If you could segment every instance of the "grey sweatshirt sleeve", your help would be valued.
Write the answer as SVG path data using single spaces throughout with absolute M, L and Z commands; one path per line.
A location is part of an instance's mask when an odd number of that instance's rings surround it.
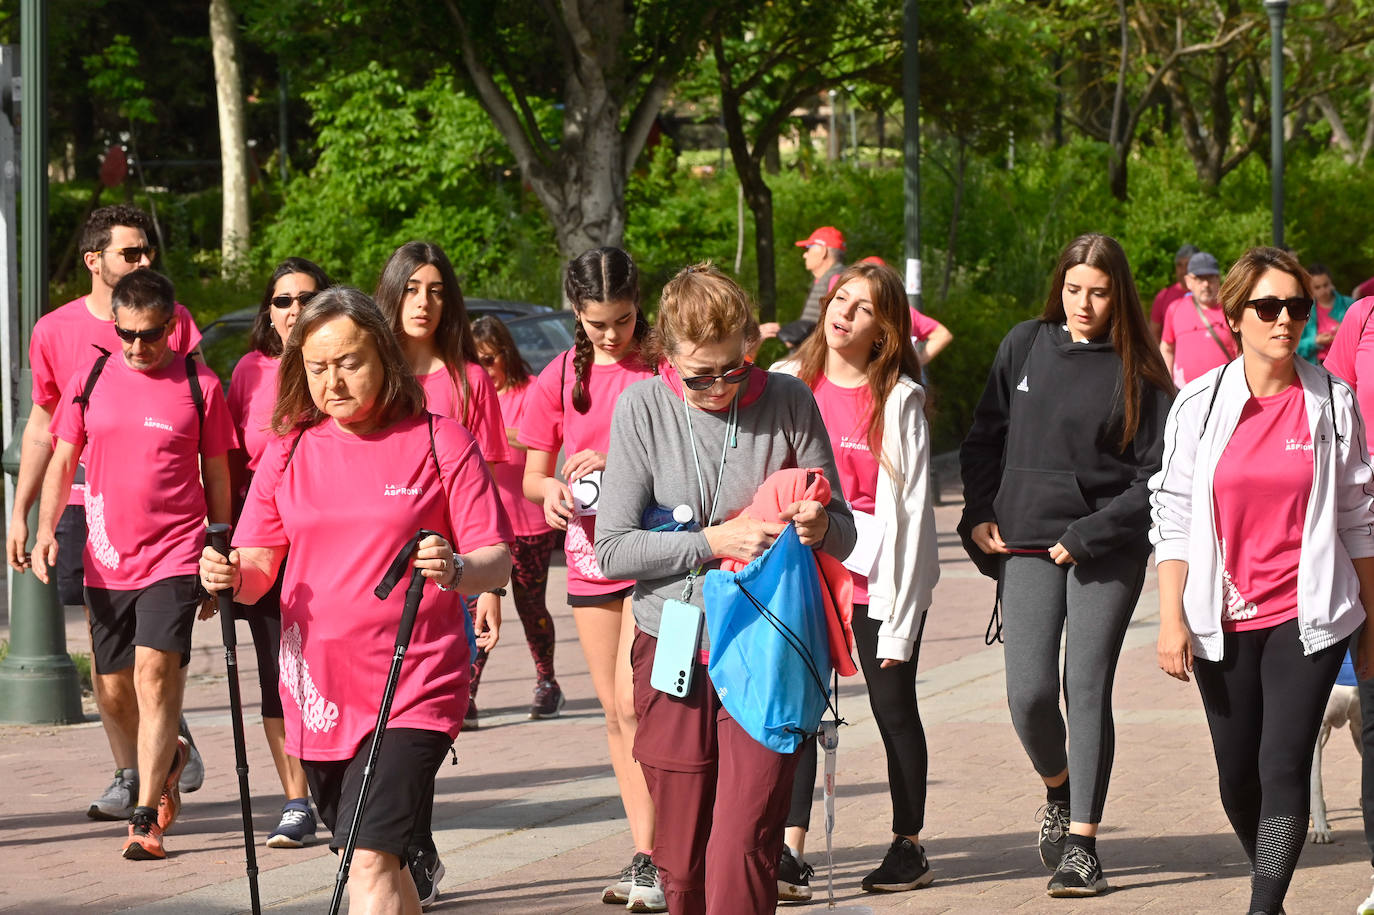
M 687 572 L 712 558 L 706 535 L 700 532 L 652 532 L 641 529 L 642 512 L 653 502 L 655 464 L 662 466 L 662 456 L 648 453 L 655 440 L 646 401 L 627 390 L 618 400 L 613 414 L 604 480 L 611 483 L 602 491 L 596 523 L 595 550 L 603 573 L 610 578 L 624 580 L 657 579 Z

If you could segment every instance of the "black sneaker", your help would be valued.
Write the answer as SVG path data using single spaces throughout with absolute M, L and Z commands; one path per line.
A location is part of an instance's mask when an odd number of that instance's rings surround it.
M 533 701 L 529 714 L 530 719 L 546 719 L 558 717 L 561 709 L 565 703 L 565 696 L 555 680 L 540 680 L 535 688 Z
M 784 844 L 777 869 L 778 893 L 778 901 L 799 902 L 810 901 L 813 893 L 808 881 L 814 873 L 814 868 L 793 856 L 789 848 Z
M 916 845 L 905 837 L 896 837 L 885 855 L 882 863 L 862 881 L 862 890 L 869 892 L 895 892 L 906 891 L 929 885 L 934 879 L 923 848 Z
M 430 848 L 414 847 L 409 850 L 407 863 L 416 887 L 422 909 L 427 908 L 437 901 L 439 894 L 439 884 L 445 874 L 445 868 L 440 860 L 436 849 Z
M 1044 866 L 1052 872 L 1056 871 L 1064 854 L 1066 839 L 1070 825 L 1069 807 L 1050 800 L 1041 808 L 1042 820 L 1039 833 L 1038 845 L 1040 857 Z
M 1080 897 L 1095 896 L 1107 890 L 1108 886 L 1096 856 L 1078 845 L 1069 845 L 1065 849 L 1061 860 L 1047 887 L 1047 894 L 1052 897 Z

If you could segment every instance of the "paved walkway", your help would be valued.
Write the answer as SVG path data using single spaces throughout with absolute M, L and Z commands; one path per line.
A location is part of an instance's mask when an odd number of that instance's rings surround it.
M 841 730 L 835 847 L 836 912 L 850 915 L 899 909 L 925 912 L 1243 912 L 1248 898 L 1247 865 L 1219 806 L 1210 746 L 1196 690 L 1165 677 L 1153 663 L 1155 592 L 1151 578 L 1129 632 L 1116 683 L 1117 757 L 1100 849 L 1114 891 L 1094 901 L 1049 900 L 1033 842 L 1043 795 L 1008 722 L 1000 651 L 982 644 L 994 588 L 965 561 L 953 534 L 958 506 L 937 509 L 943 571 L 921 649 L 919 690 L 931 753 L 929 806 L 924 837 L 937 882 L 915 893 L 871 897 L 858 891 L 860 878 L 883 856 L 889 814 L 882 749 L 858 679 L 841 687 L 840 709 L 851 725 Z M 436 836 L 447 871 L 437 912 L 606 914 L 598 892 L 632 852 L 605 754 L 604 733 L 568 611 L 559 609 L 559 679 L 571 699 L 561 720 L 527 721 L 533 674 L 513 611 L 508 606 L 507 629 L 482 683 L 482 728 L 457 740 L 458 767 L 444 764 L 437 783 Z M 186 712 L 209 767 L 204 788 L 188 797 L 164 863 L 129 863 L 117 856 L 125 826 L 86 820 L 85 805 L 108 782 L 111 763 L 98 722 L 64 728 L 0 726 L 0 911 L 13 912 L 233 913 L 249 910 L 219 625 L 198 625 Z M 1370 889 L 1370 872 L 1358 810 L 1358 761 L 1347 734 L 1328 746 L 1325 777 L 1336 842 L 1306 848 L 1286 906 L 1291 913 L 1349 913 Z M 263 907 L 273 912 L 318 913 L 326 908 L 335 870 L 334 857 L 319 846 L 303 850 L 258 849 Z M 258 841 L 275 825 L 281 798 L 256 715 L 256 681 L 245 627 L 239 659 L 250 719 L 249 751 Z M 824 835 L 814 833 L 807 855 L 818 868 L 816 913 L 824 911 Z M 87 649 L 83 623 L 73 618 L 68 627 L 70 649 Z M 561 595 L 563 570 L 555 568 L 550 592 Z

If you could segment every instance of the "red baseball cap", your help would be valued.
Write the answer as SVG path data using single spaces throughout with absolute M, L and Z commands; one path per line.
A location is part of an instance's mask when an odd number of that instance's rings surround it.
M 832 226 L 823 226 L 813 231 L 810 236 L 806 239 L 795 242 L 796 247 L 804 247 L 819 244 L 842 251 L 846 250 L 844 236 L 838 229 Z
M 859 260 L 859 263 L 867 263 L 882 266 L 886 266 L 886 262 L 881 257 L 875 256 L 868 256 Z

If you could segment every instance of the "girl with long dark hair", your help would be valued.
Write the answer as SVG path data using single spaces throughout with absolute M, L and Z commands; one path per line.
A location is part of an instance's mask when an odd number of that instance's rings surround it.
M 1047 888 L 1051 896 L 1093 896 L 1107 888 L 1095 845 L 1115 753 L 1110 694 L 1125 633 L 1142 588 L 1150 549 L 1147 481 L 1160 465 L 1163 427 L 1174 388 L 1148 328 L 1124 251 L 1113 238 L 1092 233 L 1073 240 L 1060 255 L 1042 316 L 1018 325 L 1003 340 L 960 456 L 966 504 L 959 529 L 965 548 L 982 571 L 998 579 L 1009 707 L 1015 729 L 1047 791 L 1038 844 L 1042 863 L 1054 873 Z M 1067 629 L 1063 682 L 1068 725 L 1060 711 L 1060 643 Z

